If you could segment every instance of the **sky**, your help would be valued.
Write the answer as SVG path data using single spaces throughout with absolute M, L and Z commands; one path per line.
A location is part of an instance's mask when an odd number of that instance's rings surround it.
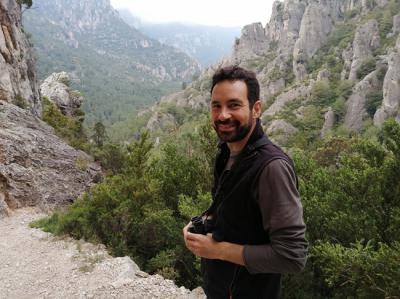
M 176 22 L 227 27 L 239 27 L 256 22 L 260 22 L 264 25 L 268 22 L 271 14 L 273 0 L 213 0 L 155 0 L 111 0 L 111 3 L 114 8 L 128 8 L 134 16 L 138 17 L 143 21 L 154 23 Z

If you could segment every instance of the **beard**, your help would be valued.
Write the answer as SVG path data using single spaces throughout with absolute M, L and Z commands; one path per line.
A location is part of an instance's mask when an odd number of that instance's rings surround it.
M 251 130 L 253 124 L 253 120 L 250 116 L 248 123 L 241 124 L 238 120 L 233 120 L 229 119 L 224 121 L 215 121 L 214 124 L 214 128 L 220 140 L 228 143 L 232 143 L 237 142 L 245 138 Z M 229 131 L 224 131 L 219 129 L 219 125 L 228 125 L 230 126 L 234 129 Z

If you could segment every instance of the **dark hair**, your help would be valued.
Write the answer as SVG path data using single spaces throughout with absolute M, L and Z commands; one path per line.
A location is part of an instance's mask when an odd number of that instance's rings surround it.
M 212 91 L 216 84 L 224 80 L 235 81 L 237 80 L 242 81 L 246 84 L 247 88 L 247 95 L 249 102 L 250 107 L 252 107 L 256 101 L 260 99 L 260 90 L 259 83 L 254 72 L 246 70 L 236 65 L 232 65 L 218 69 L 215 73 L 212 78 L 212 84 L 210 92 Z

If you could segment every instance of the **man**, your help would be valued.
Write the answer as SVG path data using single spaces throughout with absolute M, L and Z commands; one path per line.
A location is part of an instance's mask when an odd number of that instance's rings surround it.
M 280 298 L 282 273 L 296 272 L 303 269 L 306 261 L 307 242 L 305 238 L 305 226 L 302 214 L 302 209 L 297 188 L 297 179 L 292 162 L 288 156 L 265 136 L 260 123 L 261 105 L 259 98 L 259 84 L 254 73 L 235 66 L 219 69 L 213 76 L 211 91 L 211 121 L 221 141 L 214 171 L 213 204 L 202 216 L 213 225 L 208 235 L 189 233 L 190 222 L 183 230 L 186 247 L 196 255 L 202 257 L 202 271 L 205 293 L 209 299 L 232 298 L 266 298 L 271 299 Z

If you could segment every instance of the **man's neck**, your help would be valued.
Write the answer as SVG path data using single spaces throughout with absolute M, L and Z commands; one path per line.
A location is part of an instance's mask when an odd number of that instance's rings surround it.
M 240 152 L 244 148 L 253 132 L 255 128 L 256 124 L 256 122 L 254 122 L 252 127 L 248 134 L 247 134 L 245 138 L 236 142 L 231 143 L 227 143 L 227 145 L 230 151 L 236 152 Z

